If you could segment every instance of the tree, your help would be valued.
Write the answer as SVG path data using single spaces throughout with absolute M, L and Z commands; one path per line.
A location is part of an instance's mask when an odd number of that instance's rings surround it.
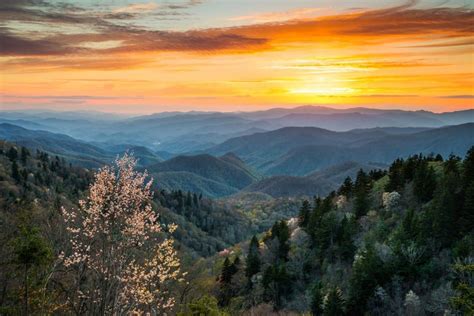
M 348 199 L 351 195 L 353 190 L 353 183 L 351 177 L 347 177 L 341 186 L 338 191 L 338 194 L 346 196 Z
M 277 309 L 281 307 L 282 302 L 282 298 L 290 294 L 291 290 L 291 284 L 292 278 L 288 273 L 286 269 L 285 264 L 281 263 L 282 264 L 275 264 L 268 267 L 265 271 L 263 276 L 262 283 L 264 287 L 266 293 L 274 303 Z
M 179 313 L 178 315 L 182 316 L 186 315 L 197 316 L 204 316 L 202 315 L 211 316 L 224 316 L 229 315 L 219 309 L 217 300 L 214 297 L 205 295 L 205 296 L 195 300 L 188 304 L 189 309 L 189 313 Z
M 29 271 L 32 266 L 39 266 L 48 262 L 52 256 L 52 251 L 50 247 L 43 238 L 39 235 L 39 231 L 37 228 L 26 225 L 20 226 L 20 234 L 14 241 L 14 245 L 13 249 L 15 258 L 14 262 L 23 267 L 23 271 L 24 301 L 24 312 L 27 316 L 29 312 L 28 307 L 29 303 L 28 282 L 28 277 Z
M 311 313 L 314 315 L 321 315 L 323 311 L 323 301 L 322 286 L 320 282 L 316 282 L 311 289 L 311 294 L 310 292 L 311 298 L 311 304 L 310 302 Z
M 374 246 L 367 246 L 367 248 L 357 256 L 354 262 L 352 275 L 350 279 L 348 304 L 348 313 L 352 315 L 363 315 L 366 309 L 367 301 L 373 294 L 377 286 L 384 283 L 386 281 L 385 268 L 381 259 L 377 255 L 373 247 Z
M 444 173 L 436 190 L 435 193 L 431 210 L 432 229 L 429 234 L 436 237 L 442 246 L 448 246 L 459 235 L 460 231 L 457 225 L 459 220 L 463 202 L 459 168 L 459 158 L 451 155 L 450 158 L 444 162 Z
M 260 259 L 259 248 L 259 244 L 258 240 L 255 235 L 254 235 L 251 240 L 249 246 L 249 250 L 246 261 L 246 268 L 245 273 L 246 275 L 249 279 L 249 284 L 251 284 L 251 280 L 252 276 L 259 272 L 261 263 Z
M 281 221 L 276 222 L 273 226 L 271 230 L 271 238 L 273 239 L 277 238 L 278 242 L 279 242 L 278 253 L 277 255 L 279 260 L 288 261 L 289 244 L 288 242 L 290 237 L 289 228 L 285 220 L 281 220 Z
M 429 167 L 427 161 L 423 159 L 419 164 L 415 172 L 413 182 L 414 186 L 413 191 L 415 195 L 421 203 L 425 203 L 431 200 L 433 197 L 434 192 L 436 188 L 436 176 L 433 167 Z
M 18 157 L 18 152 L 16 148 L 12 146 L 7 152 L 7 156 L 11 161 L 15 161 Z
M 119 314 L 135 312 L 142 312 L 155 314 L 173 307 L 175 301 L 168 291 L 168 284 L 180 278 L 180 263 L 173 245 L 173 239 L 164 236 L 164 229 L 158 220 L 158 216 L 152 208 L 151 181 L 145 182 L 147 174 L 134 171 L 136 160 L 126 153 L 122 158 L 116 160 L 115 166 L 102 168 L 96 174 L 87 199 L 79 201 L 79 209 L 67 210 L 63 208 L 63 214 L 70 237 L 71 251 L 63 255 L 65 267 L 70 268 L 74 278 L 73 288 L 69 300 L 74 310 L 80 314 Z M 177 227 L 171 223 L 167 228 L 171 234 Z
M 354 187 L 354 192 L 355 197 L 354 206 L 354 211 L 357 219 L 362 216 L 366 215 L 369 209 L 370 205 L 368 194 L 370 190 L 371 180 L 364 171 L 360 169 L 357 175 L 356 181 Z
M 22 146 L 21 151 L 20 158 L 23 164 L 25 164 L 27 160 L 27 159 L 30 155 L 30 153 L 27 148 L 23 147 Z
M 324 305 L 324 310 L 322 315 L 327 316 L 337 316 L 344 315 L 344 308 L 345 302 L 341 291 L 338 287 L 334 287 L 329 290 Z
M 401 187 L 404 185 L 405 181 L 403 173 L 403 169 L 404 161 L 403 159 L 396 159 L 392 164 L 389 169 L 389 181 L 385 187 L 385 191 L 391 192 L 394 191 L 400 191 Z
M 300 209 L 299 214 L 299 218 L 298 216 L 299 222 L 299 226 L 304 227 L 306 227 L 309 221 L 310 214 L 311 210 L 311 206 L 309 202 L 310 201 L 304 200 Z
M 349 219 L 345 216 L 341 222 L 336 239 L 338 246 L 338 251 L 341 258 L 348 260 L 353 258 L 356 248 L 353 243 L 352 239 L 356 232 L 357 226 L 356 228 L 357 223 L 353 217 Z
M 458 222 L 458 225 L 463 233 L 466 233 L 473 229 L 474 229 L 474 146 L 469 149 L 463 162 L 462 183 L 462 187 L 464 199 Z
M 466 258 L 464 261 L 458 260 L 455 263 L 452 268 L 455 275 L 455 284 L 456 295 L 451 298 L 451 304 L 460 314 L 465 315 L 474 315 L 474 262 L 472 258 Z
M 13 170 L 11 171 L 12 177 L 16 182 L 20 182 L 21 178 L 21 176 L 19 170 L 18 165 L 16 161 L 14 161 L 13 160 L 11 168 Z
M 235 258 L 233 263 L 230 262 L 229 257 L 226 257 L 223 264 L 220 277 L 219 276 L 220 287 L 219 304 L 222 306 L 226 306 L 228 305 L 233 294 L 231 285 L 232 281 L 232 277 L 238 272 L 238 266 L 240 262 L 239 256 Z

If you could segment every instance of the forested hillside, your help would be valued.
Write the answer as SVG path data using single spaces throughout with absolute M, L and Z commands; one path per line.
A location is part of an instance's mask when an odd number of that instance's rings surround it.
M 68 209 L 77 208 L 79 199 L 83 199 L 88 193 L 89 186 L 94 178 L 94 171 L 74 166 L 57 156 L 53 156 L 40 150 L 32 151 L 24 147 L 1 141 L 0 146 L 0 241 L 3 246 L 0 251 L 1 260 L 0 279 L 0 314 L 17 315 L 24 307 L 24 278 L 27 277 L 29 290 L 28 306 L 32 314 L 56 311 L 63 311 L 64 292 L 59 281 L 55 278 L 59 262 L 58 257 L 67 244 L 67 234 L 62 212 L 63 207 Z M 185 267 L 194 263 L 198 258 L 208 256 L 249 238 L 254 234 L 268 229 L 274 221 L 294 216 L 298 211 L 299 202 L 295 200 L 253 199 L 235 201 L 231 200 L 214 201 L 197 193 L 154 189 L 152 205 L 154 211 L 160 215 L 160 221 L 165 224 L 178 224 L 177 228 L 173 235 L 177 242 L 176 247 Z
M 249 242 L 230 249 L 216 259 L 220 270 L 215 284 L 207 296 L 188 305 L 188 310 L 207 309 L 217 315 L 233 314 L 266 315 L 274 312 L 321 315 L 473 315 L 474 308 L 474 147 L 470 148 L 464 159 L 451 155 L 444 160 L 440 155 L 432 156 L 415 155 L 408 158 L 394 160 L 388 171 L 366 172 L 360 170 L 354 180 L 348 178 L 338 190 L 326 196 L 303 202 L 298 217 L 276 222 L 266 233 L 255 236 Z

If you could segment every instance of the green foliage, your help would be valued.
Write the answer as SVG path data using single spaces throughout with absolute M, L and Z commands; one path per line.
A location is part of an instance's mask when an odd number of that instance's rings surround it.
M 30 266 L 46 264 L 52 257 L 52 250 L 45 240 L 39 235 L 39 228 L 24 225 L 19 228 L 19 236 L 13 240 L 13 246 L 15 258 L 14 263 L 25 266 L 29 268 Z
M 354 186 L 351 178 L 349 177 L 347 177 L 342 184 L 339 189 L 338 192 L 339 195 L 343 195 L 349 198 L 350 197 L 351 197 Z
M 277 256 L 279 260 L 286 261 L 288 260 L 289 244 L 288 245 L 289 235 L 289 229 L 286 221 L 282 220 L 283 221 L 276 222 L 273 226 L 271 230 L 271 238 L 274 239 L 276 238 L 278 241 L 278 251 Z
M 246 275 L 249 279 L 249 284 L 251 284 L 250 279 L 256 274 L 261 271 L 260 270 L 261 262 L 260 258 L 259 249 L 259 243 L 257 237 L 254 235 L 250 241 L 248 254 L 246 260 L 246 268 L 245 273 Z
M 451 298 L 451 303 L 454 309 L 460 313 L 464 315 L 474 315 L 474 263 L 472 257 L 463 261 L 458 260 L 453 266 L 453 271 L 456 275 L 455 286 L 456 295 Z
M 311 210 L 311 206 L 309 202 L 310 201 L 304 200 L 300 209 L 299 214 L 299 220 L 300 226 L 307 226 L 307 225 L 309 221 Z
M 291 293 L 291 289 L 292 279 L 290 275 L 287 271 L 285 264 L 281 263 L 282 264 L 275 264 L 270 266 L 265 270 L 262 281 L 262 284 L 265 290 L 266 297 L 272 301 L 273 301 L 276 307 L 280 308 L 282 304 L 282 299 L 287 296 Z
M 188 304 L 188 312 L 186 313 L 182 312 L 177 315 L 183 316 L 187 315 L 196 316 L 227 316 L 228 314 L 220 309 L 218 305 L 217 299 L 211 296 L 206 295 L 194 300 Z
M 383 285 L 387 280 L 389 276 L 387 273 L 387 269 L 382 260 L 377 255 L 373 246 L 368 245 L 365 250 L 361 251 L 357 256 L 353 265 L 353 270 L 350 279 L 348 306 L 348 312 L 352 315 L 362 315 L 366 309 L 367 300 L 374 294 L 374 291 L 378 285 Z
M 311 300 L 310 306 L 311 312 L 314 315 L 321 315 L 323 311 L 323 302 L 322 283 L 318 282 L 312 286 L 310 294 Z
M 322 314 L 324 316 L 335 316 L 344 315 L 345 313 L 345 301 L 342 295 L 341 291 L 338 287 L 334 287 L 329 290 L 327 294 L 326 301 L 324 304 L 324 310 Z
M 354 212 L 356 217 L 359 218 L 367 213 L 370 207 L 370 202 L 368 194 L 369 194 L 371 188 L 372 182 L 369 176 L 361 169 L 358 173 L 356 181 L 354 187 L 354 197 L 355 195 L 354 204 Z
M 434 192 L 436 188 L 436 179 L 435 172 L 433 168 L 428 166 L 428 160 L 422 160 L 419 164 L 415 172 L 414 181 L 413 179 L 414 185 L 414 193 L 415 195 L 421 203 L 425 203 L 431 200 L 433 197 Z

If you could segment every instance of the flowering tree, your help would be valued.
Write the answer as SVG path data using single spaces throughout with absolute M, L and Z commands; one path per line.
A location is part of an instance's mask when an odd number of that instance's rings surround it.
M 146 182 L 147 174 L 134 171 L 136 160 L 130 155 L 126 154 L 121 158 L 116 160 L 115 166 L 102 168 L 97 173 L 86 200 L 81 200 L 78 209 L 67 210 L 63 208 L 63 213 L 70 236 L 71 253 L 60 255 L 64 260 L 64 266 L 74 272 L 73 284 L 74 288 L 70 291 L 69 302 L 76 313 L 83 314 L 117 315 L 132 313 L 144 313 L 157 314 L 173 307 L 174 301 L 167 288 L 172 281 L 179 281 L 181 276 L 179 269 L 180 263 L 173 245 L 173 240 L 166 237 L 164 230 L 151 206 L 152 194 L 150 189 L 152 181 Z M 176 229 L 176 225 L 169 225 L 167 230 L 171 233 Z

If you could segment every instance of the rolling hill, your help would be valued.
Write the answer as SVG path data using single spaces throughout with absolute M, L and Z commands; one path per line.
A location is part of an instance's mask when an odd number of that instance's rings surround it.
M 437 153 L 447 156 L 452 153 L 460 155 L 474 144 L 474 123 L 464 124 L 420 131 L 416 129 L 405 133 L 391 129 L 387 132 L 382 129 L 372 129 L 343 132 L 334 132 L 318 128 L 302 127 L 283 128 L 278 130 L 234 138 L 212 148 L 208 152 L 215 154 L 231 151 L 238 155 L 248 164 L 264 174 L 271 175 L 305 175 L 317 170 L 350 160 L 363 163 L 371 162 L 382 163 L 387 163 L 399 156 L 403 157 L 418 153 L 430 154 Z
M 72 163 L 83 167 L 94 168 L 98 168 L 111 161 L 126 151 L 133 152 L 139 163 L 139 165 L 143 166 L 156 163 L 163 160 L 156 154 L 146 147 L 131 145 L 118 145 L 112 146 L 101 143 L 90 143 L 76 139 L 67 135 L 49 132 L 42 130 L 32 130 L 11 124 L 7 123 L 0 123 L 0 139 L 7 140 L 34 150 L 38 149 L 49 153 L 63 157 Z
M 245 187 L 258 180 L 260 176 L 248 167 L 235 154 L 227 154 L 220 157 L 216 157 L 206 154 L 191 156 L 178 156 L 163 162 L 152 165 L 147 168 L 151 175 L 156 179 L 159 186 L 170 189 L 178 189 L 202 193 L 212 197 L 218 197 L 235 193 Z
M 281 175 L 268 177 L 250 185 L 242 190 L 242 192 L 253 192 L 266 194 L 276 198 L 281 197 L 304 196 L 310 197 L 316 195 L 324 196 L 339 187 L 348 176 L 355 180 L 357 172 L 362 169 L 368 172 L 373 169 L 384 169 L 388 166 L 381 164 L 364 164 L 352 161 L 347 161 L 343 163 L 336 164 L 322 170 L 314 172 L 306 176 L 291 176 Z

